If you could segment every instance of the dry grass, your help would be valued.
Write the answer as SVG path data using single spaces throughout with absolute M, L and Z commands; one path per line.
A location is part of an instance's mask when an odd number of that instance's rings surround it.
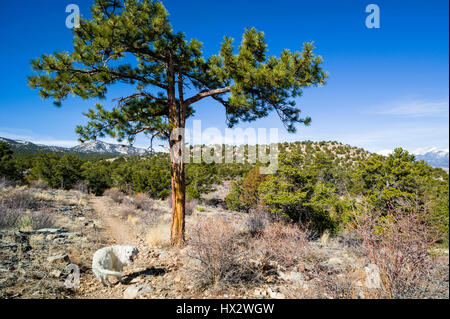
M 434 258 L 430 253 L 430 249 L 438 237 L 431 227 L 426 222 L 422 213 L 411 207 L 401 209 L 391 212 L 389 216 L 384 216 L 379 212 L 364 210 L 356 218 L 356 222 L 350 233 L 355 236 L 350 249 L 357 254 L 355 260 L 351 263 L 346 263 L 336 267 L 325 262 L 315 262 L 309 265 L 307 273 L 311 280 L 306 283 L 307 289 L 302 285 L 292 286 L 286 296 L 292 298 L 369 299 L 406 298 L 448 298 L 448 258 Z M 381 281 L 379 285 L 373 285 L 374 273 Z M 368 269 L 373 269 L 377 270 L 368 274 Z
M 295 225 L 291 225 L 280 222 L 276 222 L 265 226 L 260 236 L 255 238 L 251 243 L 253 250 L 257 253 L 258 257 L 262 264 L 263 269 L 271 269 L 275 264 L 287 269 L 293 268 L 303 263 L 301 262 L 310 257 L 311 253 L 311 248 L 308 241 L 308 233 Z
M 0 197 L 0 205 L 6 209 L 17 210 L 36 210 L 41 208 L 45 206 L 45 202 L 36 196 L 30 191 L 26 189 L 20 188 L 15 189 L 10 189 L 5 191 Z
M 11 188 L 3 190 L 5 191 L 0 196 L 0 229 L 10 229 L 33 230 L 45 228 L 50 228 L 54 226 L 54 221 L 51 215 L 51 210 L 47 206 L 47 202 L 42 200 L 31 191 L 23 188 Z
M 361 254 L 368 257 L 371 262 L 379 267 L 383 284 L 380 293 L 384 298 L 417 298 L 434 297 L 440 295 L 439 290 L 441 285 L 437 284 L 435 278 L 436 261 L 430 255 L 430 249 L 439 237 L 432 227 L 428 225 L 422 213 L 415 209 L 410 210 L 398 210 L 385 217 L 379 212 L 365 210 L 357 218 L 355 230 L 362 239 L 360 250 Z
M 21 213 L 12 211 L 7 209 L 4 207 L 0 205 L 0 229 L 10 229 L 16 227 L 21 216 Z
M 272 220 L 271 216 L 267 213 L 266 212 L 262 212 L 254 211 L 247 215 L 247 217 L 245 218 L 243 226 L 244 226 L 244 230 L 249 232 L 252 237 L 263 235 L 262 234 L 266 226 L 270 224 Z
M 49 186 L 47 182 L 42 180 L 35 180 L 30 182 L 30 188 L 41 190 L 45 190 L 49 189 Z
M 37 229 L 52 228 L 55 226 L 55 222 L 53 216 L 52 218 L 51 211 L 48 209 L 44 209 L 44 210 L 33 212 L 30 214 L 31 220 L 31 225 L 33 229 Z
M 147 231 L 145 237 L 145 242 L 151 247 L 168 247 L 170 244 L 170 234 L 171 228 L 170 224 L 162 223 L 160 224 L 149 227 Z
M 0 177 L 0 188 L 4 188 L 13 186 L 16 184 L 12 181 L 11 181 L 5 177 Z
M 145 210 L 149 210 L 152 208 L 151 201 L 148 195 L 144 193 L 139 193 L 133 196 L 133 202 L 137 209 Z
M 116 203 L 122 203 L 122 202 L 124 199 L 124 194 L 120 189 L 116 188 L 110 188 L 112 189 L 105 190 L 103 195 L 109 197 Z
M 127 219 L 127 223 L 128 222 L 134 225 L 138 225 L 140 222 L 140 218 L 139 218 L 134 215 L 128 215 Z
M 296 268 L 306 259 L 310 257 L 311 250 L 307 240 L 307 232 L 297 227 L 279 222 L 274 222 L 265 219 L 262 215 L 248 217 L 258 230 L 254 232 L 242 231 L 238 221 L 234 222 L 229 219 L 215 217 L 211 218 L 198 218 L 196 223 L 187 228 L 188 234 L 187 238 L 188 246 L 187 254 L 194 262 L 189 265 L 188 275 L 192 277 L 198 288 L 211 287 L 215 289 L 228 289 L 234 287 L 254 285 L 264 282 L 266 277 L 272 277 L 277 274 L 280 269 L 284 271 Z
M 187 216 L 192 215 L 192 214 L 200 203 L 200 201 L 196 199 L 189 201 L 186 202 L 185 207 L 185 213 Z
M 238 228 L 222 219 L 210 220 L 212 219 L 201 219 L 195 226 L 190 229 L 188 240 L 190 247 L 187 256 L 199 262 L 189 270 L 198 288 L 202 288 L 207 286 L 224 287 L 250 281 L 254 282 L 258 281 L 258 275 L 250 261 L 248 253 L 243 246 L 243 241 Z
M 87 195 L 75 190 L 66 191 L 64 190 L 58 190 L 52 189 L 47 191 L 43 191 L 30 189 L 36 198 L 42 201 L 53 202 L 57 202 L 61 204 L 68 205 L 74 205 L 86 207 L 88 206 L 88 199 Z
M 30 190 L 23 188 L 9 188 L 3 190 L 2 194 L 0 194 L 0 229 L 15 229 L 30 230 L 53 227 L 54 223 L 53 219 L 51 216 L 51 210 L 46 207 L 48 203 L 37 196 Z
M 123 205 L 118 208 L 118 214 L 121 218 L 126 219 L 128 219 L 128 217 L 134 215 L 136 211 L 135 207 L 130 205 Z

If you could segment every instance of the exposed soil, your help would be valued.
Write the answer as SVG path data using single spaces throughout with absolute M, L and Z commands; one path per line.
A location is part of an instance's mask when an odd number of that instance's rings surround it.
M 126 204 L 117 204 L 107 197 L 96 197 L 73 191 L 33 190 L 37 196 L 47 203 L 49 211 L 55 221 L 55 228 L 41 231 L 0 231 L 0 298 L 68 298 L 91 299 L 132 298 L 264 298 L 317 297 L 311 293 L 315 283 L 322 280 L 314 274 L 319 268 L 324 273 L 337 278 L 348 275 L 348 268 L 364 267 L 365 261 L 355 255 L 347 245 L 336 239 L 330 240 L 326 243 L 318 241 L 312 242 L 316 265 L 291 273 L 279 271 L 264 278 L 263 282 L 222 290 L 212 287 L 203 291 L 196 288 L 186 271 L 194 261 L 188 256 L 189 246 L 183 249 L 170 248 L 167 241 L 150 242 L 147 235 L 158 230 L 152 227 L 156 224 L 169 224 L 171 215 L 168 203 L 160 201 L 151 201 L 146 210 L 136 210 L 128 216 L 121 213 Z M 123 283 L 116 283 L 112 288 L 102 286 L 92 273 L 91 266 L 92 256 L 97 249 L 114 244 L 137 246 L 140 252 L 134 263 L 124 270 Z M 201 218 L 222 218 L 231 223 L 240 224 L 245 216 L 241 214 L 227 211 L 219 207 L 204 207 L 200 210 L 196 210 L 185 219 L 188 229 Z M 80 271 L 80 286 L 74 289 L 67 288 L 66 282 L 69 272 L 66 267 L 71 264 L 76 264 Z M 445 262 L 447 266 L 445 288 L 448 296 L 448 254 Z M 355 293 L 354 297 L 362 297 Z M 322 297 L 327 298 L 326 293 Z

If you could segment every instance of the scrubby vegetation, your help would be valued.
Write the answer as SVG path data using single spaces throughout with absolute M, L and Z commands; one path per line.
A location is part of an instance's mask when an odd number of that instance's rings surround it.
M 445 171 L 433 168 L 400 148 L 385 157 L 334 142 L 280 144 L 279 169 L 274 175 L 260 175 L 259 164 L 187 164 L 187 192 L 186 213 L 188 217 L 186 257 L 185 266 L 180 269 L 189 279 L 194 293 L 214 293 L 255 289 L 256 296 L 275 298 L 448 298 L 448 213 L 449 179 Z M 7 146 L 1 145 L 0 169 L 4 192 L 0 195 L 0 230 L 16 229 L 29 230 L 52 227 L 54 223 L 51 206 L 43 194 L 59 189 L 74 189 L 80 194 L 104 195 L 109 212 L 137 230 L 145 245 L 154 249 L 168 249 L 170 242 L 170 168 L 168 154 L 100 160 L 84 160 L 72 155 L 42 154 L 32 159 L 14 158 Z M 262 291 L 258 288 L 269 283 L 279 290 Z M 12 184 L 29 186 L 11 187 Z
M 214 292 L 229 291 L 242 287 L 255 293 L 256 297 L 286 298 L 448 298 L 448 256 L 444 259 L 432 249 L 436 239 L 435 235 L 417 212 L 407 213 L 398 210 L 395 217 L 384 219 L 380 215 L 365 211 L 358 216 L 350 232 L 344 232 L 328 243 L 311 242 L 309 231 L 294 224 L 288 224 L 278 218 L 269 218 L 258 215 L 249 215 L 250 221 L 246 220 L 243 226 L 230 220 L 218 218 L 213 221 L 205 219 L 197 221 L 195 225 L 188 229 L 189 238 L 188 255 L 193 261 L 186 266 L 187 275 L 200 291 L 207 289 Z M 271 282 L 271 288 L 266 291 L 257 288 Z
M 416 161 L 413 155 L 401 149 L 396 149 L 394 153 L 386 157 L 369 153 L 347 146 L 328 144 L 295 143 L 284 147 L 280 155 L 278 172 L 271 176 L 259 176 L 258 170 L 254 169 L 244 176 L 235 181 L 226 202 L 230 209 L 247 212 L 252 209 L 265 210 L 276 215 L 282 215 L 292 221 L 309 226 L 311 230 L 318 235 L 327 230 L 334 234 L 343 230 L 354 217 L 354 213 L 367 205 L 372 211 L 383 211 L 383 216 L 390 215 L 391 211 L 403 206 L 404 201 L 412 202 L 416 208 L 420 208 L 431 225 L 440 229 L 440 241 L 448 246 L 448 207 L 449 181 L 448 174 L 440 169 L 433 168 L 422 161 Z
M 422 161 L 416 161 L 413 155 L 401 149 L 386 157 L 335 142 L 314 142 L 279 143 L 279 168 L 275 175 L 261 175 L 257 164 L 241 164 L 191 163 L 186 166 L 187 195 L 189 202 L 202 199 L 204 195 L 215 190 L 215 186 L 226 180 L 232 180 L 232 187 L 224 202 L 228 209 L 248 213 L 255 210 L 283 216 L 289 220 L 307 226 L 314 236 L 319 236 L 325 231 L 336 234 L 343 230 L 354 218 L 354 212 L 360 210 L 361 204 L 369 210 L 381 211 L 383 216 L 388 215 L 406 200 L 422 211 L 428 222 L 439 230 L 439 241 L 448 246 L 448 205 L 449 193 L 448 174 L 442 170 L 433 168 Z M 20 184 L 29 184 L 33 187 L 75 189 L 99 195 L 106 194 L 119 203 L 124 194 L 140 193 L 155 199 L 166 199 L 170 193 L 170 166 L 168 154 L 161 153 L 152 156 L 136 157 L 122 157 L 104 160 L 83 160 L 70 153 L 62 156 L 52 153 L 42 153 L 31 159 L 15 158 L 6 143 L 0 143 L 0 178 Z
M 4 189 L 0 197 L 0 230 L 7 229 L 33 230 L 52 227 L 54 223 L 48 207 L 49 203 L 42 199 L 32 192 L 25 189 Z
M 150 156 L 139 157 L 135 156 L 101 160 L 84 160 L 73 154 L 59 155 L 55 153 L 41 153 L 35 158 L 14 158 L 7 144 L 2 142 L 0 150 L 0 178 L 23 185 L 27 184 L 37 187 L 47 185 L 53 188 L 85 190 L 96 195 L 102 195 L 107 189 L 116 188 L 125 193 L 145 193 L 152 198 L 164 199 L 169 195 L 171 187 L 170 182 L 170 164 L 168 154 L 161 153 Z M 212 185 L 227 179 L 232 179 L 249 170 L 249 165 L 233 164 L 222 165 L 201 163 L 202 164 L 189 164 L 186 169 L 187 193 L 189 199 L 199 199 L 201 195 L 213 190 Z
M 439 235 L 423 213 L 417 206 L 411 207 L 405 204 L 388 214 L 377 211 L 365 211 L 356 217 L 354 230 L 362 240 L 359 252 L 367 258 L 380 269 L 383 290 L 379 292 L 383 298 L 425 298 L 431 295 L 437 289 L 436 284 L 440 280 L 435 276 L 442 276 L 436 268 L 436 264 L 431 252 L 433 246 L 439 238 Z

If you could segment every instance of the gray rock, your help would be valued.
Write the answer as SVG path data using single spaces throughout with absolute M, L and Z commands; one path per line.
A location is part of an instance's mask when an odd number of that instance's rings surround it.
M 369 265 L 365 267 L 366 278 L 365 279 L 365 286 L 369 289 L 377 289 L 381 288 L 382 282 L 380 274 L 380 271 L 378 266 L 374 264 L 369 264 Z
M 302 273 L 300 272 L 291 272 L 285 273 L 280 271 L 279 274 L 280 278 L 286 281 L 302 283 L 304 282 L 304 277 Z
M 133 279 L 130 281 L 130 283 L 135 284 L 140 282 L 144 280 L 140 277 L 137 277 Z
M 339 265 L 344 263 L 344 262 L 341 258 L 335 257 L 331 257 L 333 258 L 328 259 L 327 263 L 331 265 Z
M 45 239 L 46 241 L 50 241 L 54 240 L 57 236 L 58 235 L 51 234 L 47 234 Z
M 125 299 L 133 299 L 145 294 L 149 293 L 155 290 L 154 289 L 151 285 L 131 285 L 133 286 L 129 286 L 125 291 L 123 297 Z
M 84 235 L 80 232 L 73 232 L 69 233 L 66 233 L 65 236 L 69 238 L 67 239 L 73 239 L 77 237 L 81 237 Z
M 363 283 L 361 280 L 358 280 L 353 284 L 357 287 L 363 287 L 363 286 L 367 289 L 380 289 L 382 285 L 382 279 L 381 281 L 380 271 L 377 265 L 373 264 L 369 264 L 364 268 L 365 278 Z
M 166 251 L 161 251 L 159 254 L 159 258 L 165 258 L 169 256 L 169 253 Z
M 44 228 L 46 229 L 41 229 L 36 231 L 36 233 L 53 234 L 58 234 L 65 233 L 68 231 L 65 229 L 58 229 L 48 228 Z
M 286 299 L 285 295 L 279 292 L 277 292 L 273 290 L 270 288 L 269 287 L 267 291 L 269 296 L 269 297 L 273 299 Z
M 61 275 L 61 271 L 59 270 L 52 270 L 54 271 L 50 272 L 50 274 L 52 277 L 59 278 Z
M 64 262 L 68 263 L 70 261 L 68 255 L 66 254 L 59 254 L 61 255 L 56 255 L 48 257 L 47 260 L 50 263 L 54 263 L 52 262 L 59 263 L 64 263 Z

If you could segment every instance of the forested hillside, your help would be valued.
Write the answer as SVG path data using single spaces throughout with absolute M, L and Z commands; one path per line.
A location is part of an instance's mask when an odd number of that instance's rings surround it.
M 438 227 L 443 241 L 448 242 L 448 174 L 441 169 L 433 168 L 422 161 L 416 161 L 414 156 L 401 149 L 397 149 L 390 155 L 386 157 L 336 142 L 309 142 L 303 142 L 279 144 L 279 169 L 275 175 L 260 175 L 257 167 L 262 164 L 222 164 L 212 163 L 186 164 L 187 200 L 204 200 L 203 196 L 215 190 L 215 186 L 230 180 L 232 186 L 223 204 L 228 209 L 242 212 L 265 211 L 308 226 L 316 235 L 326 231 L 337 233 L 353 221 L 355 212 L 364 208 L 378 211 L 387 216 L 399 209 L 420 208 L 434 226 Z M 53 188 L 76 189 L 102 196 L 106 189 L 115 188 L 125 193 L 147 193 L 151 198 L 164 199 L 170 194 L 170 166 L 168 154 L 161 153 L 150 156 L 119 157 L 114 159 L 84 160 L 72 154 L 59 155 L 54 153 L 42 153 L 33 158 L 14 158 L 6 143 L 2 143 L 0 173 L 2 177 L 19 184 L 44 184 Z

